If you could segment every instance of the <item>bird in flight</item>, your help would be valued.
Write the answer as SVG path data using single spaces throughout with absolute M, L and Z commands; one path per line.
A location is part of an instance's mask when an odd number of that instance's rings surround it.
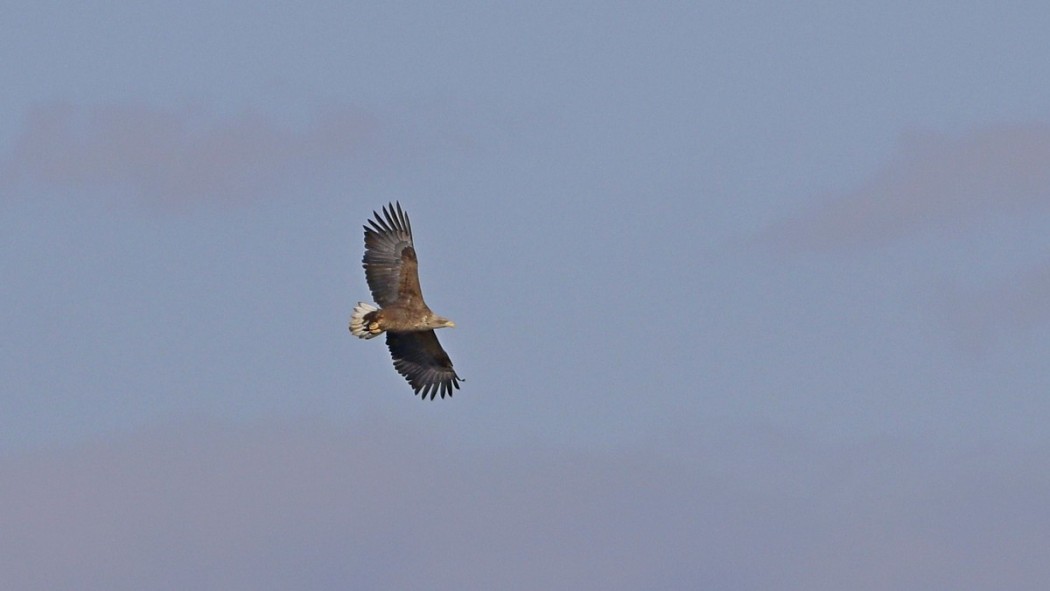
M 422 393 L 422 399 L 451 396 L 461 380 L 453 368 L 453 364 L 436 337 L 434 329 L 456 326 L 451 320 L 433 313 L 423 300 L 418 275 L 418 263 L 408 216 L 398 203 L 383 208 L 381 215 L 373 210 L 373 217 L 365 227 L 365 250 L 363 265 L 368 286 L 378 307 L 362 301 L 354 307 L 349 328 L 353 335 L 363 339 L 370 339 L 385 332 L 387 344 L 396 370 L 406 379 L 416 394 Z

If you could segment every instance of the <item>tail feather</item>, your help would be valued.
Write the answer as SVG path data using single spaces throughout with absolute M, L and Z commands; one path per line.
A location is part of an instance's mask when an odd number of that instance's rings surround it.
M 353 335 L 363 339 L 370 339 L 381 333 L 370 331 L 364 318 L 367 314 L 377 311 L 378 308 L 370 304 L 363 302 L 358 302 L 354 309 L 352 314 L 349 328 Z

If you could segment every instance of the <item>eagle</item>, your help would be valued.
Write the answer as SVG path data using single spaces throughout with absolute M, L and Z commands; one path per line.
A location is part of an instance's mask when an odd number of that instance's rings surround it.
M 422 393 L 422 399 L 451 396 L 461 380 L 435 334 L 434 329 L 455 326 L 452 321 L 432 312 L 423 299 L 418 276 L 418 263 L 409 219 L 398 202 L 384 207 L 381 215 L 376 211 L 364 227 L 365 253 L 363 259 L 366 280 L 377 306 L 361 301 L 354 307 L 349 326 L 351 334 L 363 339 L 370 339 L 385 332 L 386 340 L 395 368 L 408 382 L 416 394 Z

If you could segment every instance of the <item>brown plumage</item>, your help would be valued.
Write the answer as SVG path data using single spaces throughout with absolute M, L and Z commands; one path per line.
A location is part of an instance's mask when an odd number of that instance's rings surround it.
M 367 282 L 378 308 L 362 301 L 355 307 L 350 321 L 350 332 L 363 339 L 369 339 L 385 332 L 388 346 L 396 369 L 409 383 L 416 394 L 422 393 L 422 398 L 451 395 L 462 379 L 456 374 L 450 359 L 438 341 L 433 329 L 455 326 L 453 322 L 433 313 L 423 300 L 418 277 L 418 264 L 408 217 L 397 203 L 383 208 L 382 215 L 376 212 L 365 227 L 365 252 L 363 263 Z

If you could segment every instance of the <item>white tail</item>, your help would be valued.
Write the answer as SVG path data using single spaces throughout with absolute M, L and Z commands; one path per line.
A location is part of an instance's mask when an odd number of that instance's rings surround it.
M 377 332 L 371 332 L 366 325 L 364 320 L 364 316 L 371 312 L 377 311 L 378 308 L 370 304 L 363 302 L 358 302 L 354 309 L 352 314 L 349 328 L 353 335 L 363 339 L 370 339 L 381 333 Z

